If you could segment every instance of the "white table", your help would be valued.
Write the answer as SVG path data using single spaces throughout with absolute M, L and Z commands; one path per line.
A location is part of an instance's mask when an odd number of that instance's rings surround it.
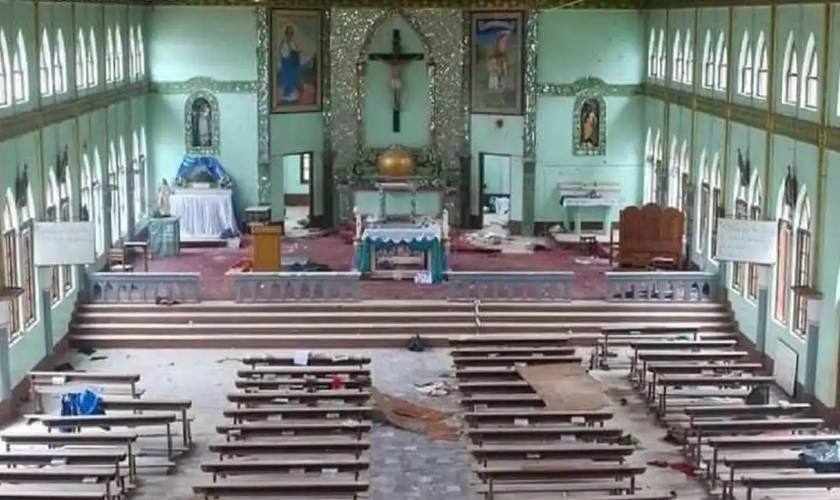
M 232 198 L 232 191 L 228 189 L 205 189 L 190 188 L 176 190 L 171 199 L 172 214 L 180 218 L 180 234 L 181 240 L 220 240 L 222 234 L 230 230 L 237 234 Z
M 604 234 L 610 234 L 611 228 L 611 214 L 613 207 L 620 206 L 620 200 L 613 198 L 586 198 L 566 197 L 562 199 L 562 204 L 566 209 L 566 220 L 567 228 L 571 226 L 570 213 L 574 208 L 575 230 L 576 235 L 580 236 L 582 231 L 581 228 L 582 223 L 581 214 L 583 208 L 599 208 L 603 210 L 602 218 L 603 222 Z

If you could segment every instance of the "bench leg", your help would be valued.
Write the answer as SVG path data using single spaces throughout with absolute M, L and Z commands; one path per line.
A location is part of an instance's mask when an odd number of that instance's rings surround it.
M 191 442 L 190 429 L 190 425 L 186 408 L 182 409 L 181 413 L 182 423 L 182 436 L 183 444 L 185 448 L 189 448 Z
M 729 485 L 728 492 L 724 492 L 723 500 L 731 499 L 734 500 L 734 493 L 735 475 L 735 471 L 734 467 L 730 467 L 729 474 Z
M 167 456 L 169 460 L 174 460 L 173 440 L 172 431 L 172 427 L 170 423 L 167 423 L 166 426 L 167 451 Z
M 752 500 L 753 489 L 752 486 L 747 486 L 746 489 L 746 493 L 745 500 Z

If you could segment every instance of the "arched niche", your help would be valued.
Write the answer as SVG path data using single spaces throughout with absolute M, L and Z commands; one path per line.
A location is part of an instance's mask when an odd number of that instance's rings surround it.
M 214 94 L 206 90 L 199 90 L 190 94 L 185 103 L 184 112 L 184 131 L 185 151 L 187 155 L 196 156 L 218 156 L 220 149 L 220 115 L 218 101 Z
M 589 77 L 573 82 L 572 87 L 576 94 L 576 99 L 574 104 L 573 135 L 573 153 L 577 156 L 604 156 L 606 152 L 607 132 L 606 128 L 607 108 L 604 96 L 605 82 L 597 78 Z

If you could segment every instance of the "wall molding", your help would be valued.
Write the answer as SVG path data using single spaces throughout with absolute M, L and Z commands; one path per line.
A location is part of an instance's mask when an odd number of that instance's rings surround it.
M 215 94 L 230 93 L 257 93 L 259 85 L 258 80 L 218 80 L 207 77 L 194 77 L 189 79 L 181 81 L 152 81 L 150 92 L 165 95 L 176 95 L 181 94 L 188 95 L 198 91 L 208 91 Z
M 164 6 L 239 6 L 254 7 L 255 2 L 267 7 L 324 9 L 335 8 L 378 8 L 407 9 L 418 8 L 463 9 L 519 9 L 523 10 L 564 8 L 569 9 L 600 9 L 617 10 L 638 9 L 644 6 L 644 0 L 594 0 L 583 2 L 570 2 L 566 0 L 134 0 L 141 5 Z M 101 3 L 110 0 L 82 0 L 83 2 L 90 1 Z
M 566 97 L 574 97 L 583 92 L 590 92 L 602 95 L 605 97 L 628 97 L 642 94 L 642 84 L 609 84 L 599 78 L 586 76 L 569 83 L 537 83 L 536 96 Z
M 0 141 L 5 141 L 90 113 L 133 98 L 148 94 L 150 84 L 146 81 L 128 84 L 112 89 L 45 106 L 34 110 L 24 112 L 0 119 Z

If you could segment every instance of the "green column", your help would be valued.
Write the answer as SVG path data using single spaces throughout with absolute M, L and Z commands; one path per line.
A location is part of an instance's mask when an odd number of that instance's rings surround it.
M 522 222 L 522 236 L 533 236 L 535 231 L 535 182 L 536 162 L 535 158 L 526 158 L 523 163 L 523 178 L 522 185 L 523 189 Z

